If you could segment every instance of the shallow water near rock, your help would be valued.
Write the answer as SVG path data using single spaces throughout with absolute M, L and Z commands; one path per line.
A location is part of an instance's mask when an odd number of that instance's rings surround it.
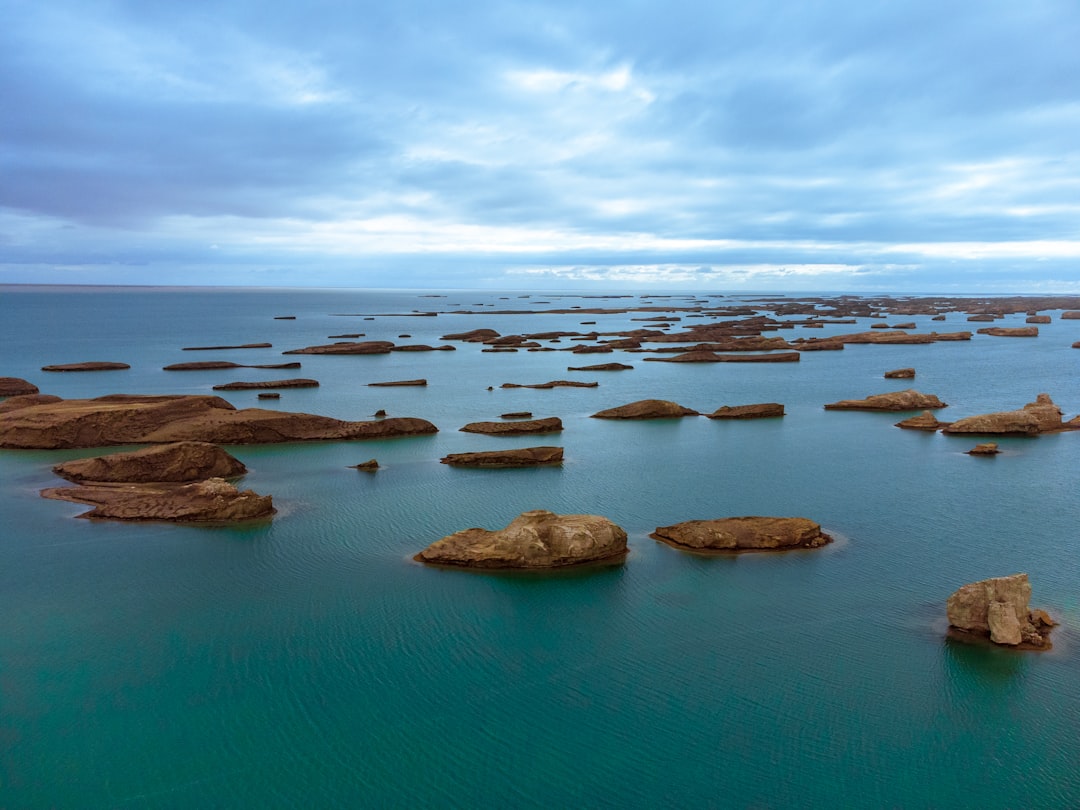
M 567 352 L 482 353 L 482 345 L 455 342 L 458 351 L 302 357 L 302 376 L 321 383 L 259 403 L 256 391 L 221 392 L 234 404 L 365 420 L 377 411 L 432 420 L 439 434 L 394 440 L 227 447 L 250 469 L 240 485 L 273 496 L 279 514 L 269 523 L 220 528 L 75 520 L 82 506 L 41 499 L 39 489 L 62 485 L 50 466 L 100 451 L 0 451 L 0 741 L 0 805 L 7 807 L 394 806 L 1066 807 L 1080 805 L 1080 660 L 1078 433 L 995 439 L 1004 452 L 991 463 L 966 456 L 975 439 L 893 428 L 901 413 L 825 412 L 823 404 L 912 387 L 882 375 L 893 368 L 916 367 L 915 388 L 948 402 L 939 420 L 1017 408 L 1047 391 L 1069 418 L 1080 412 L 1080 323 L 1053 317 L 1034 340 L 975 335 L 971 341 L 913 345 L 849 345 L 842 351 L 806 352 L 799 363 L 644 364 L 643 355 L 618 351 L 601 359 L 632 364 L 633 372 L 598 376 L 598 388 L 500 389 L 566 378 L 567 368 L 596 362 Z M 600 300 L 573 295 L 439 291 L 447 296 L 353 290 L 0 289 L 0 375 L 22 377 L 65 399 L 119 393 L 207 393 L 223 382 L 273 380 L 281 371 L 246 369 L 164 372 L 185 346 L 272 343 L 272 348 L 204 351 L 205 359 L 273 365 L 285 350 L 328 343 L 328 336 L 363 330 L 368 339 L 440 345 L 442 335 L 489 327 L 505 334 L 584 330 L 581 315 L 493 315 L 482 310 L 633 306 L 641 299 Z M 473 526 L 495 529 L 534 508 L 607 516 L 630 534 L 626 563 L 556 574 L 491 575 L 422 566 L 408 558 L 443 535 Z M 1059 619 L 1052 652 L 1033 654 L 956 642 L 945 635 L 945 599 L 963 583 L 1022 571 L 1031 575 L 1034 604 Z M 647 537 L 659 525 L 730 515 L 808 516 L 840 540 L 818 550 L 733 556 L 689 555 Z M 438 461 L 451 453 L 534 446 L 537 437 L 462 434 L 460 426 L 517 411 L 562 418 L 563 466 L 496 470 L 454 469 Z M 724 422 L 701 417 L 639 422 L 590 419 L 599 410 L 649 398 L 667 399 L 707 414 L 724 405 L 783 402 L 783 418 Z M 103 374 L 47 374 L 41 366 L 89 360 L 124 362 L 132 368 Z M 588 314 L 598 331 L 640 328 L 644 313 Z M 765 333 L 793 339 L 870 329 L 860 323 Z M 916 331 L 969 329 L 964 314 L 950 313 L 945 324 L 915 315 Z M 427 387 L 368 388 L 368 382 L 418 378 Z M 379 472 L 360 476 L 349 466 L 375 457 Z M 1021 313 L 996 323 L 1023 326 Z

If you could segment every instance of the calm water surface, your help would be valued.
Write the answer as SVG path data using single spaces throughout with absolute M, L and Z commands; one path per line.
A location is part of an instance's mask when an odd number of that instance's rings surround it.
M 646 314 L 464 315 L 452 310 L 610 306 L 642 302 L 517 293 L 280 290 L 0 289 L 0 375 L 22 377 L 63 398 L 126 393 L 206 393 L 222 381 L 314 377 L 321 388 L 285 391 L 273 407 L 362 420 L 378 410 L 433 420 L 440 434 L 409 439 L 228 448 L 250 468 L 243 485 L 273 496 L 280 513 L 270 522 L 228 529 L 75 520 L 83 507 L 38 498 L 56 462 L 101 451 L 0 451 L 0 807 L 368 806 L 799 807 L 1067 807 L 1080 805 L 1080 650 L 1077 433 L 1003 440 L 998 458 L 969 458 L 974 440 L 897 430 L 893 414 L 824 412 L 823 403 L 909 387 L 913 381 L 882 379 L 887 369 L 916 366 L 915 388 L 951 403 L 942 419 L 1018 407 L 1046 390 L 1070 417 L 1080 411 L 1080 321 L 1053 321 L 1033 340 L 988 337 L 922 346 L 862 346 L 803 355 L 800 364 L 683 365 L 643 362 L 643 355 L 483 354 L 479 345 L 455 343 L 456 352 L 284 357 L 281 352 L 356 332 L 401 343 L 442 344 L 441 335 L 484 326 L 510 333 L 636 329 Z M 471 526 L 496 528 L 532 508 L 603 514 L 628 530 L 632 551 L 624 565 L 555 575 L 484 575 L 417 566 L 410 555 L 447 533 Z M 945 638 L 944 600 L 960 583 L 1018 571 L 1030 573 L 1037 603 L 1062 620 L 1053 652 L 1035 655 L 954 643 Z M 731 557 L 690 556 L 648 539 L 654 527 L 683 520 L 745 514 L 803 515 L 841 538 L 819 552 Z M 692 419 L 620 424 L 588 418 L 591 412 L 649 396 L 708 411 L 725 404 L 782 401 L 786 418 L 742 423 Z M 567 449 L 563 468 L 485 471 L 453 469 L 438 462 L 448 452 L 558 443 Z M 563 417 L 562 436 L 498 438 L 460 433 L 460 425 L 518 410 Z M 301 359 L 303 369 L 164 372 L 164 364 L 211 358 L 263 364 Z M 90 360 L 126 361 L 128 372 L 43 374 L 41 365 Z M 597 389 L 499 390 L 499 384 L 598 379 Z M 978 326 L 953 313 L 945 324 L 914 317 L 919 330 L 955 331 Z M 568 373 L 567 365 L 632 362 L 633 372 Z M 193 353 L 181 347 L 265 342 L 274 348 Z M 864 323 L 779 333 L 788 338 L 863 330 Z M 428 378 L 427 388 L 367 388 L 367 382 Z M 384 468 L 372 476 L 347 468 L 373 456 Z M 253 391 L 226 394 L 238 408 L 258 404 Z

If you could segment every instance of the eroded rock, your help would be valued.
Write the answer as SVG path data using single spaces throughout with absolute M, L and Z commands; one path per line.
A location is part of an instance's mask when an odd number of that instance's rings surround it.
M 1066 423 L 1062 421 L 1062 411 L 1046 393 L 1039 393 L 1035 402 L 1026 404 L 1022 409 L 973 416 L 958 420 L 942 430 L 946 434 L 1001 434 L 1037 435 L 1043 433 L 1077 428 L 1072 422 Z
M 993 643 L 1031 649 L 1050 649 L 1049 631 L 1056 624 L 1043 610 L 1030 610 L 1031 587 L 1027 574 L 1019 573 L 1010 576 L 987 579 L 962 586 L 949 597 L 946 605 L 948 621 L 951 627 L 961 632 L 989 638 Z
M 416 555 L 415 559 L 422 562 L 487 569 L 548 569 L 618 558 L 626 554 L 626 531 L 606 518 L 593 515 L 560 515 L 544 510 L 534 510 L 520 514 L 504 529 L 492 531 L 481 528 L 470 528 L 442 538 Z
M 548 417 L 548 418 L 506 422 L 475 422 L 467 424 L 459 430 L 463 432 L 478 433 L 489 435 L 543 434 L 562 431 L 563 427 L 560 417 Z
M 874 395 L 858 400 L 844 400 L 824 405 L 826 410 L 863 410 L 886 411 L 899 411 L 942 408 L 948 406 L 935 395 L 926 395 L 912 389 L 908 389 L 901 391 Z
M 441 463 L 458 466 L 489 468 L 510 468 L 562 464 L 564 452 L 562 447 L 540 446 L 541 447 L 520 448 L 501 450 L 455 453 L 449 454 L 441 459 Z
M 748 551 L 783 550 L 801 548 L 816 548 L 831 542 L 832 538 L 820 530 L 820 525 L 806 518 L 744 516 L 704 520 L 693 520 L 665 527 L 659 527 L 649 536 L 679 548 L 708 551 Z
M 655 399 L 646 399 L 637 401 L 613 408 L 603 410 L 593 414 L 592 418 L 615 419 L 648 419 L 671 418 L 699 415 L 699 412 L 684 407 L 674 402 Z
M 712 413 L 706 415 L 711 419 L 747 419 L 780 417 L 785 416 L 784 405 L 780 403 L 760 403 L 736 406 L 722 406 Z
M 14 377 L 0 377 L 0 397 L 8 397 L 30 395 L 39 393 L 39 388 L 35 385 L 23 379 Z
M 53 488 L 42 490 L 42 497 L 91 505 L 93 509 L 78 516 L 85 518 L 142 521 L 146 520 L 180 522 L 235 522 L 270 517 L 274 512 L 271 496 L 260 496 L 251 490 L 241 491 L 223 479 L 215 478 L 188 484 L 156 484 L 132 486 L 103 484 Z
M 164 445 L 88 458 L 72 460 L 55 465 L 51 470 L 57 475 L 72 482 L 125 483 L 187 483 L 214 478 L 234 478 L 245 474 L 247 470 L 244 464 L 216 445 L 203 442 L 177 442 Z

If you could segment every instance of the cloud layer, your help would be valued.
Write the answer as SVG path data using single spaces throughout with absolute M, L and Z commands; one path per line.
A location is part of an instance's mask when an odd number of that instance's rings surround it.
M 711 288 L 1080 291 L 1080 7 L 1070 0 L 875 3 L 766 1 L 752 4 L 511 2 L 358 4 L 349 2 L 152 4 L 121 0 L 7 1 L 9 23 L 0 30 L 0 282 L 337 284 L 361 286 L 706 286 Z

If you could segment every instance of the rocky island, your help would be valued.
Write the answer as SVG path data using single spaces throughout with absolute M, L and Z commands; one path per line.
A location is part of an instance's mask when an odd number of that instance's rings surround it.
M 745 551 L 775 551 L 816 548 L 831 542 L 832 538 L 821 530 L 820 525 L 806 518 L 786 517 L 743 516 L 704 520 L 693 520 L 658 528 L 649 536 L 678 548 L 695 551 L 740 552 Z
M 962 635 L 989 639 L 992 643 L 1025 649 L 1045 650 L 1051 647 L 1049 632 L 1057 624 L 1044 611 L 1030 609 L 1031 586 L 1027 574 L 1020 573 L 1009 576 L 987 579 L 962 586 L 948 598 L 946 608 L 950 628 Z

